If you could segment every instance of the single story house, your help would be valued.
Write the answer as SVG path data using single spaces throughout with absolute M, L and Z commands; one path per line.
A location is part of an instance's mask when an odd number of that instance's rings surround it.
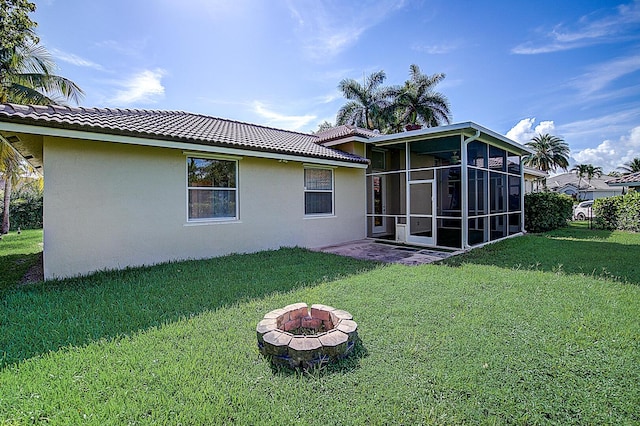
M 575 199 L 580 201 L 587 200 L 593 200 L 618 195 L 623 194 L 623 187 L 612 187 L 607 184 L 607 177 L 593 177 L 590 181 L 585 177 L 579 178 L 576 173 L 571 172 L 561 174 L 547 178 L 547 187 L 552 191 L 572 196 Z
M 526 147 L 472 122 L 387 135 L 351 126 L 340 126 L 319 134 L 305 134 L 184 112 L 144 110 L 25 106 L 0 103 L 0 135 L 45 175 L 44 204 L 44 275 L 48 279 L 79 275 L 101 270 L 153 264 L 172 260 L 206 258 L 237 252 L 252 252 L 285 246 L 320 247 L 366 238 L 381 238 L 430 247 L 465 249 L 524 232 L 523 214 L 524 178 L 521 157 L 530 153 Z

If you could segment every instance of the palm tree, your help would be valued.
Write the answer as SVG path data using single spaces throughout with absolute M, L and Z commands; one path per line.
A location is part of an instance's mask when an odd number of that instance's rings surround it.
M 8 233 L 10 228 L 10 215 L 9 215 L 12 190 L 13 188 L 27 171 L 27 164 L 17 152 L 13 148 L 10 144 L 0 137 L 0 175 L 4 181 L 3 190 L 3 205 L 2 222 L 0 228 L 0 235 Z
M 72 100 L 76 105 L 84 94 L 81 88 L 72 81 L 63 77 L 52 74 L 55 64 L 46 49 L 42 46 L 33 44 L 8 49 L 6 48 L 0 49 L 0 102 L 9 102 L 21 104 L 35 104 L 39 105 L 62 104 L 67 100 Z
M 596 166 L 598 167 L 594 167 L 592 164 L 588 164 L 587 167 L 586 175 L 588 180 L 588 184 L 590 187 L 590 183 L 592 179 L 592 178 L 596 177 L 597 178 L 601 177 L 603 173 L 602 167 Z
M 586 164 L 578 164 L 571 169 L 571 171 L 575 171 L 577 176 L 579 179 L 578 185 L 578 189 L 580 189 L 581 185 L 581 180 L 587 175 L 588 169 L 588 165 Z
M 567 143 L 561 138 L 548 134 L 539 134 L 524 145 L 533 149 L 534 153 L 525 158 L 525 165 L 537 168 L 546 172 L 550 171 L 555 171 L 558 167 L 566 171 L 569 164 L 568 160 L 570 149 Z
M 353 79 L 343 79 L 339 84 L 338 88 L 349 101 L 338 110 L 336 121 L 337 125 L 349 124 L 359 126 L 371 130 L 385 128 L 389 122 L 390 110 L 393 99 L 394 90 L 383 86 L 382 85 L 387 75 L 381 70 L 366 77 L 363 85 Z
M 413 64 L 410 67 L 410 80 L 406 81 L 404 86 L 399 92 L 396 97 L 395 106 L 398 116 L 398 126 L 401 128 L 406 125 L 417 124 L 427 127 L 434 127 L 443 124 L 449 124 L 451 121 L 451 114 L 448 100 L 443 94 L 434 91 L 434 87 L 445 78 L 445 74 L 439 73 L 429 76 L 422 73 L 417 65 Z
M 44 47 L 34 44 L 30 44 L 0 49 L 0 102 L 10 102 L 20 104 L 35 104 L 39 105 L 64 104 L 67 99 L 77 103 L 84 93 L 75 83 L 68 79 L 52 74 L 55 64 L 49 54 Z M 10 225 L 9 208 L 12 188 L 28 169 L 28 165 L 4 138 L 0 138 L 0 171 L 4 178 L 4 208 L 0 234 L 7 233 Z
M 621 166 L 617 168 L 621 170 L 625 173 L 622 174 L 628 174 L 638 172 L 640 172 L 640 157 L 636 157 L 632 160 L 627 162 L 622 166 Z

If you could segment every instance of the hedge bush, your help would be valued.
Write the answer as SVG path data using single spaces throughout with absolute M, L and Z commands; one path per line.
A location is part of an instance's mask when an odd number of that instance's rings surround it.
M 593 206 L 593 213 L 595 217 L 594 225 L 598 228 L 611 230 L 615 229 L 636 232 L 640 232 L 640 192 L 636 191 L 632 191 L 624 195 L 609 197 L 595 200 Z
M 536 192 L 524 195 L 525 229 L 529 232 L 544 232 L 566 226 L 568 221 L 571 219 L 573 211 L 573 201 L 571 197 L 566 195 L 552 192 Z
M 611 196 L 613 197 L 602 198 L 594 200 L 592 211 L 595 217 L 593 223 L 594 227 L 604 229 L 612 230 L 617 229 L 618 215 L 619 208 L 622 201 L 622 196 Z
M 26 190 L 24 191 L 17 191 L 12 194 L 10 204 L 10 230 L 14 231 L 19 228 L 24 229 L 39 229 L 43 227 L 43 197 L 42 192 L 34 192 Z M 3 197 L 0 200 L 0 212 L 4 212 Z

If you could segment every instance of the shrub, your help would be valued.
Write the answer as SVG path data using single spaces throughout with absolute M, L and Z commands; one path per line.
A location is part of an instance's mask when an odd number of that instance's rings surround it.
M 595 226 L 599 228 L 613 230 L 615 229 L 636 232 L 640 232 L 640 192 L 636 191 L 632 191 L 627 194 L 594 200 L 593 209 L 595 217 Z
M 573 199 L 567 195 L 550 192 L 537 192 L 533 193 L 525 194 L 525 229 L 529 232 L 543 232 L 563 227 L 567 225 L 567 221 L 571 219 L 573 210 Z
M 29 190 L 21 190 L 13 193 L 11 197 L 10 206 L 10 230 L 17 230 L 18 228 L 25 229 L 38 229 L 43 227 L 43 197 L 42 192 L 38 192 Z M 4 208 L 2 199 L 0 199 L 0 213 Z
M 595 199 L 593 205 L 594 225 L 596 228 L 612 230 L 617 229 L 618 215 L 619 208 L 622 201 L 622 195 L 603 198 Z

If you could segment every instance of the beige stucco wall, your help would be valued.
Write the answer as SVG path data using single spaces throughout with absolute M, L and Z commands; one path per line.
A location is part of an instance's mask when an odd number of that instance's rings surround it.
M 43 145 L 45 176 L 44 220 L 44 262 L 45 278 L 66 277 L 102 270 L 153 264 L 175 259 L 206 258 L 237 252 L 251 252 L 285 246 L 319 247 L 365 237 L 365 173 L 364 169 L 334 168 L 335 192 L 334 216 L 309 218 L 304 216 L 303 163 L 244 157 L 239 162 L 239 221 L 228 222 L 189 223 L 187 219 L 186 156 L 181 150 L 45 137 Z

